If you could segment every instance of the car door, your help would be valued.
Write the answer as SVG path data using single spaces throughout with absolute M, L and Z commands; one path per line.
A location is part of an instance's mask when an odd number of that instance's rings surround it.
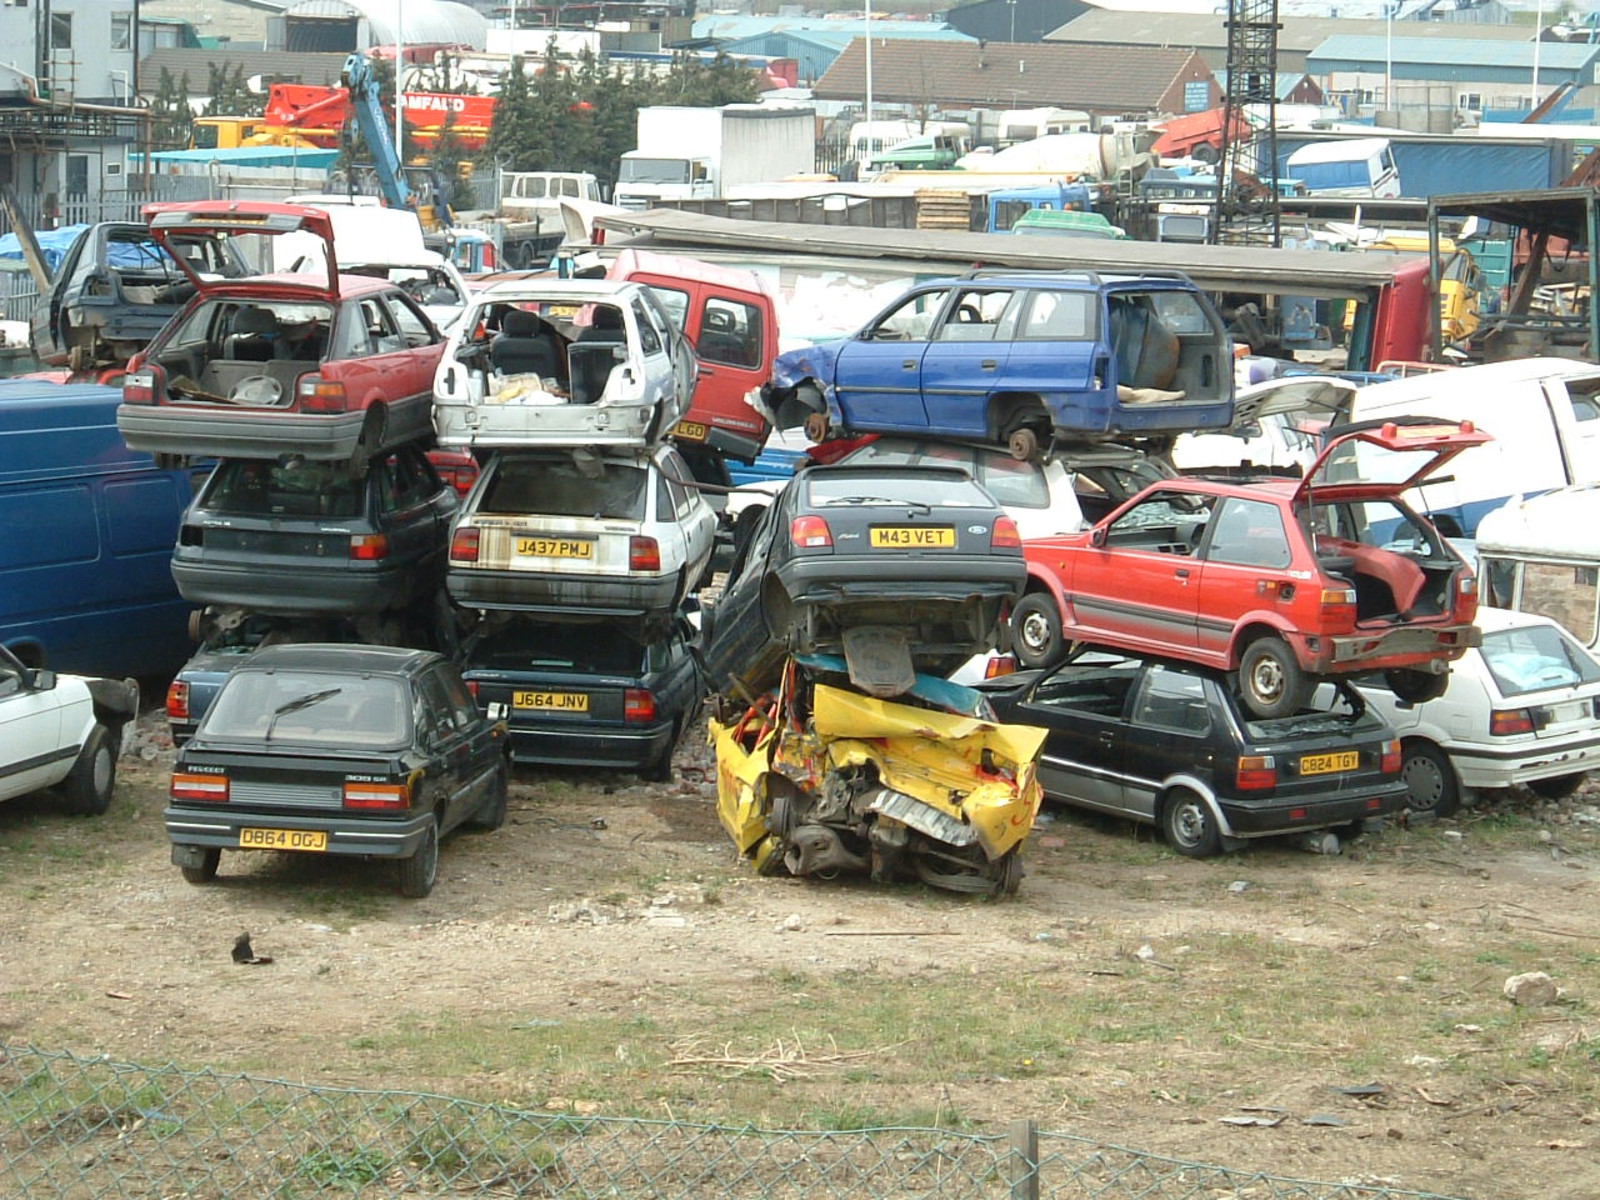
M 1130 695 L 1138 679 L 1139 663 L 1120 661 L 1110 664 L 1067 664 L 1037 683 L 1009 722 L 1042 727 L 1050 731 L 1039 758 L 1039 778 L 1046 795 L 1052 799 L 1106 812 L 1124 812 L 1124 777 L 1127 766 L 1126 730 L 1123 719 Z
M 415 429 L 419 435 L 431 427 L 431 405 L 433 378 L 439 355 L 439 336 L 429 320 L 396 293 L 367 295 L 345 306 L 340 318 L 344 327 L 338 377 L 344 381 L 351 405 L 365 408 L 375 401 L 389 406 L 388 439 L 392 442 L 398 429 Z M 406 313 L 406 323 L 403 327 L 397 313 Z
M 1209 694 L 1214 685 L 1193 669 L 1160 663 L 1146 663 L 1123 731 L 1127 768 L 1122 775 L 1122 810 L 1149 822 L 1157 819 L 1157 808 L 1165 780 L 1177 774 L 1198 775 L 1204 780 L 1210 778 L 1213 754 L 1210 744 L 1214 722 L 1220 720 L 1226 704 L 1221 697 Z
M 449 514 L 435 503 L 440 486 L 417 450 L 405 446 L 386 457 L 373 468 L 375 525 L 388 537 L 391 559 L 411 565 L 416 571 L 442 568 L 448 541 Z
M 1104 412 L 1109 402 L 1109 363 L 1099 359 L 1099 301 L 1093 291 L 1040 288 L 1029 293 L 1026 309 L 1017 323 L 1001 379 L 996 382 L 1015 394 L 1055 398 L 1062 407 L 1054 420 L 1061 426 L 1084 428 L 1096 427 L 1090 412 Z
M 1293 557 L 1282 509 L 1274 502 L 1240 497 L 1221 498 L 1199 551 L 1200 577 L 1196 595 L 1203 598 L 1196 614 L 1197 648 L 1220 662 L 1226 659 L 1235 629 L 1246 615 L 1280 610 L 1286 622 L 1292 620 L 1296 581 L 1288 573 Z
M 58 782 L 70 766 L 72 756 L 61 753 L 62 724 L 59 697 L 51 690 L 39 690 L 29 686 L 24 668 L 9 655 L 0 658 L 0 799 L 8 799 L 30 793 Z
M 674 503 L 674 519 L 682 530 L 685 543 L 685 561 L 690 571 L 692 588 L 699 571 L 712 554 L 717 522 L 715 513 L 697 490 L 691 488 L 692 473 L 677 451 L 667 447 L 660 460 L 668 480 L 668 489 Z
M 64 365 L 69 351 L 62 319 L 63 310 L 80 295 L 86 280 L 86 273 L 82 268 L 86 248 L 94 243 L 95 227 L 89 227 L 76 238 L 61 261 L 50 287 L 31 312 L 29 324 L 34 354 L 45 364 Z
M 932 335 L 923 358 L 921 377 L 922 398 L 930 433 L 985 438 L 989 431 L 989 400 L 1005 379 L 1011 344 L 1015 337 L 1025 293 L 1012 288 L 987 287 L 975 284 L 957 289 Z
M 440 668 L 444 664 L 436 664 L 419 675 L 416 684 L 420 704 L 418 726 L 434 768 L 434 778 L 439 790 L 437 798 L 441 832 L 454 828 L 473 810 L 473 747 L 468 728 L 456 712 Z
M 485 720 L 455 663 L 439 662 L 434 669 L 443 687 L 457 731 L 466 746 L 464 759 L 466 780 L 461 792 L 463 807 L 460 817 L 464 820 L 479 811 L 503 762 L 503 728 L 499 723 Z
M 915 290 L 840 347 L 836 360 L 834 380 L 835 400 L 846 428 L 868 431 L 926 430 L 927 417 L 922 398 L 922 364 L 937 317 L 951 295 L 953 287 Z

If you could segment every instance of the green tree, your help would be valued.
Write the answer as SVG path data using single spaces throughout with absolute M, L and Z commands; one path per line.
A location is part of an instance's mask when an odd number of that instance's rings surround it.
M 189 99 L 187 73 L 175 78 L 168 68 L 162 67 L 156 91 L 150 105 L 151 119 L 150 139 L 152 148 L 159 150 L 186 148 L 190 141 L 194 115 Z
M 203 111 L 206 116 L 261 116 L 264 110 L 264 96 L 251 92 L 243 75 L 243 63 L 236 64 L 232 71 L 213 62 L 208 64 L 209 77 L 207 90 L 210 98 Z

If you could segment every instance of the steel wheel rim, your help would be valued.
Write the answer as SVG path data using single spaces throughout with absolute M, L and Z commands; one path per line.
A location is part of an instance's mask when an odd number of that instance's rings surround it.
M 1036 612 L 1028 612 L 1020 625 L 1019 634 L 1023 644 L 1031 653 L 1042 654 L 1047 647 L 1050 639 L 1049 623 L 1043 614 Z
M 1275 701 L 1283 694 L 1285 687 L 1284 673 L 1280 664 L 1269 658 L 1264 658 L 1252 667 L 1250 679 L 1252 689 L 1259 698 L 1268 702 Z
M 1193 803 L 1184 803 L 1175 810 L 1173 825 L 1174 836 L 1185 846 L 1196 846 L 1204 838 L 1206 825 L 1206 815 L 1201 806 Z
M 92 785 L 95 795 L 103 795 L 110 788 L 113 771 L 113 760 L 109 749 L 102 747 L 93 760 Z

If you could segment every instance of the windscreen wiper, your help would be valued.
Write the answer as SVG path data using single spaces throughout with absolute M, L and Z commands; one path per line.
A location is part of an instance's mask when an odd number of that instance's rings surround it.
M 270 740 L 275 726 L 280 717 L 309 707 L 341 693 L 343 687 L 335 687 L 307 694 L 287 702 L 275 709 L 262 740 Z

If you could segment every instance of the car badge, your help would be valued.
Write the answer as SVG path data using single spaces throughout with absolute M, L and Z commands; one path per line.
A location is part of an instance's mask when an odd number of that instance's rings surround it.
M 982 525 L 968 525 L 967 532 L 978 535 L 988 532 L 987 527 Z

